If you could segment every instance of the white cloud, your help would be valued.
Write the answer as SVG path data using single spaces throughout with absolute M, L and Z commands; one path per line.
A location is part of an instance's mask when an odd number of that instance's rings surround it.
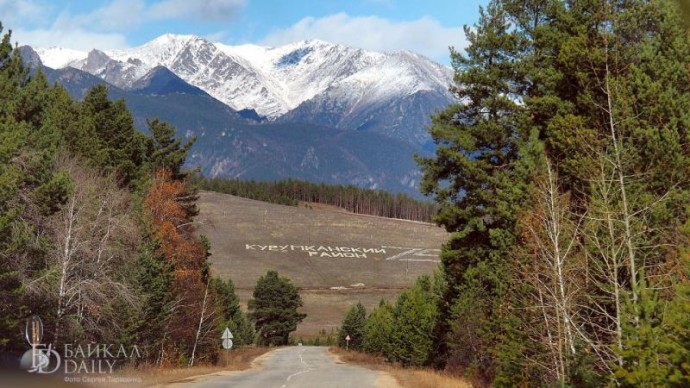
M 145 4 L 144 0 L 114 0 L 104 6 L 96 9 L 89 13 L 73 15 L 62 13 L 54 23 L 56 27 L 65 26 L 77 26 L 99 31 L 124 31 L 132 27 L 140 24 L 143 20 L 142 15 L 145 9 Z
M 245 5 L 245 0 L 209 0 L 203 1 L 181 0 L 163 0 L 152 5 L 148 11 L 149 17 L 153 19 L 192 19 L 216 22 L 225 21 L 234 19 L 239 12 Z
M 128 46 L 126 37 L 124 33 L 127 29 L 142 22 L 140 15 L 146 6 L 144 0 L 113 0 L 103 6 L 87 13 L 80 13 L 74 14 L 63 10 L 50 24 L 35 28 L 29 28 L 21 23 L 13 31 L 12 40 L 22 45 L 29 45 L 36 47 L 60 46 L 78 50 L 91 50 L 92 48 L 109 49 L 124 48 Z M 42 6 L 32 1 L 16 1 L 14 6 L 15 10 L 25 10 L 22 12 L 45 12 L 46 8 L 36 8 Z M 6 0 L 0 0 L 1 6 Z
M 148 21 L 178 19 L 184 20 L 225 21 L 234 18 L 245 4 L 245 0 L 213 0 L 203 1 L 181 0 L 158 0 L 149 5 L 143 0 L 111 0 L 101 7 L 89 12 L 75 13 L 63 11 L 53 20 L 46 20 L 46 15 L 50 15 L 49 8 L 34 0 L 0 0 L 0 20 L 9 28 L 13 28 L 13 41 L 39 47 L 58 46 L 81 50 L 89 50 L 96 47 L 104 49 L 128 48 L 126 32 Z M 41 27 L 32 28 L 26 23 L 31 21 L 42 22 Z
M 105 49 L 111 49 L 126 48 L 128 45 L 124 35 L 117 33 L 100 33 L 88 31 L 80 28 L 72 29 L 44 29 L 28 30 L 18 29 L 13 31 L 12 40 L 22 45 L 29 45 L 33 47 L 44 47 L 59 46 L 78 50 L 89 51 L 94 48 Z
M 379 51 L 389 51 L 410 50 L 424 55 L 439 61 L 447 61 L 449 54 L 448 46 L 453 46 L 459 49 L 464 48 L 467 43 L 462 27 L 445 27 L 433 18 L 425 17 L 412 21 L 393 22 L 389 20 L 375 16 L 359 17 L 352 17 L 343 12 L 319 18 L 309 17 L 304 18 L 288 28 L 273 31 L 263 39 L 262 44 L 275 46 L 306 39 L 319 39 L 365 49 Z
M 207 34 L 204 35 L 203 38 L 211 42 L 222 42 L 227 40 L 228 36 L 228 32 L 226 31 L 218 31 Z
M 0 0 L 0 20 L 3 24 L 3 28 L 13 28 L 21 23 L 32 22 L 39 22 L 43 21 L 50 8 L 36 1 L 32 0 L 16 1 L 18 0 Z

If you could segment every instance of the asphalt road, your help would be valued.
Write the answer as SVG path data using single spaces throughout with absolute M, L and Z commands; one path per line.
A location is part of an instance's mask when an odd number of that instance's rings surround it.
M 326 347 L 299 346 L 277 350 L 262 362 L 262 368 L 258 370 L 248 370 L 225 376 L 212 376 L 198 378 L 194 381 L 178 383 L 170 386 L 177 387 L 221 387 L 244 388 L 286 388 L 293 387 L 306 388 L 341 387 L 345 388 L 358 387 L 377 387 L 376 382 L 380 372 L 348 364 L 336 363 L 329 355 Z

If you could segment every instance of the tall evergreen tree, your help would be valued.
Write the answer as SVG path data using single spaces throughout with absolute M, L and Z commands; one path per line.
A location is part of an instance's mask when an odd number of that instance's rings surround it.
M 440 147 L 435 159 L 422 160 L 426 180 L 424 188 L 442 204 L 437 220 L 454 233 L 441 255 L 450 285 L 450 297 L 446 296 L 444 322 L 455 328 L 447 344 L 453 349 L 448 365 L 479 369 L 487 384 L 506 385 L 538 380 L 545 384 L 585 383 L 597 374 L 607 375 L 618 384 L 660 384 L 668 375 L 668 349 L 679 348 L 663 328 L 667 304 L 677 298 L 670 290 L 675 277 L 673 270 L 684 266 L 678 247 L 687 245 L 687 234 L 681 230 L 687 219 L 689 150 L 688 145 L 688 53 L 687 26 L 682 23 L 674 1 L 526 1 L 496 0 L 483 12 L 474 34 L 468 30 L 470 46 L 465 57 L 453 52 L 457 83 L 464 86 L 455 92 L 464 102 L 436 116 L 431 132 Z M 566 366 L 559 374 L 564 381 L 542 380 L 524 369 L 530 352 L 529 339 L 521 336 L 519 326 L 537 321 L 521 318 L 515 311 L 537 311 L 526 296 L 532 294 L 516 275 L 522 252 L 509 249 L 522 244 L 514 229 L 515 215 L 533 210 L 523 190 L 531 185 L 530 176 L 543 174 L 536 137 L 544 143 L 544 151 L 557 170 L 556 197 L 561 190 L 570 200 L 565 214 L 572 214 L 574 224 L 584 223 L 575 231 L 577 244 L 571 254 L 588 265 L 578 289 L 578 311 L 561 311 L 578 334 L 570 337 Z M 492 101 L 507 101 L 499 110 L 492 109 Z M 478 134 L 505 141 L 484 142 Z
M 182 171 L 184 162 L 191 148 L 197 139 L 194 138 L 182 145 L 181 139 L 175 137 L 175 127 L 167 123 L 154 118 L 147 121 L 148 126 L 151 133 L 151 145 L 152 147 L 150 159 L 154 170 L 162 169 L 166 169 L 170 171 L 174 179 L 178 180 L 182 180 L 186 178 L 188 173 Z
M 340 347 L 349 347 L 349 349 L 357 350 L 361 350 L 363 345 L 365 335 L 364 332 L 364 328 L 366 320 L 366 311 L 363 305 L 359 302 L 354 306 L 352 306 L 344 318 L 342 322 L 338 338 L 338 343 Z M 346 339 L 349 335 L 350 340 L 348 345 Z
M 220 332 L 226 327 L 230 329 L 234 337 L 233 343 L 237 345 L 249 344 L 253 343 L 254 337 L 254 333 L 248 321 L 246 316 L 240 307 L 240 302 L 238 296 L 236 295 L 234 285 L 231 279 L 224 281 L 218 277 L 211 280 L 211 285 L 217 305 L 217 309 L 220 313 L 221 317 L 220 322 L 221 323 Z
M 183 145 L 180 139 L 175 138 L 175 127 L 165 122 L 155 119 L 149 119 L 148 124 L 151 135 L 148 154 L 148 158 L 152 168 L 156 171 L 159 169 L 164 169 L 170 172 L 172 179 L 186 182 L 186 191 L 177 197 L 177 201 L 184 206 L 189 215 L 193 217 L 198 214 L 198 209 L 195 204 L 198 198 L 196 185 L 192 179 L 198 171 L 183 171 L 183 166 L 187 156 L 196 139 L 195 137 Z
M 371 312 L 365 323 L 364 332 L 363 348 L 366 352 L 378 355 L 386 355 L 390 353 L 391 341 L 394 325 L 394 313 L 393 306 L 384 300 L 381 300 L 378 307 Z
M 443 301 L 440 333 L 450 332 L 451 320 L 456 330 L 447 343 L 451 347 L 450 365 L 461 369 L 475 368 L 480 375 L 491 381 L 498 370 L 502 338 L 509 338 L 513 321 L 505 317 L 506 298 L 511 276 L 510 252 L 516 243 L 515 227 L 516 217 L 525 198 L 525 188 L 531 175 L 533 160 L 539 149 L 531 129 L 519 125 L 524 119 L 524 107 L 519 101 L 522 85 L 517 78 L 518 69 L 515 64 L 523 50 L 521 37 L 511 25 L 501 1 L 492 1 L 486 9 L 480 9 L 480 19 L 474 29 L 466 27 L 465 31 L 470 44 L 464 55 L 453 50 L 452 55 L 456 86 L 451 89 L 462 103 L 454 105 L 432 118 L 431 135 L 438 147 L 435 158 L 419 158 L 423 172 L 422 191 L 434 197 L 441 207 L 435 219 L 452 233 L 449 242 L 443 246 L 441 258 L 448 285 L 447 293 Z M 506 351 L 503 355 L 508 357 L 515 351 Z
M 27 287 L 40 272 L 45 270 L 45 255 L 50 247 L 46 231 L 46 218 L 56 211 L 65 201 L 69 187 L 69 179 L 54 169 L 58 140 L 54 128 L 42 124 L 51 104 L 51 94 L 46 80 L 41 71 L 29 78 L 29 72 L 17 50 L 13 50 L 11 43 L 11 33 L 6 33 L 0 43 L 0 283 L 0 297 L 3 301 L 0 312 L 4 318 L 0 323 L 0 347 L 12 349 L 22 349 L 24 344 L 19 326 L 26 314 L 39 312 L 46 304 L 46 298 L 36 296 L 35 291 Z
M 123 100 L 113 102 L 108 99 L 108 88 L 103 85 L 97 85 L 88 92 L 83 101 L 81 112 L 82 131 L 94 137 L 82 140 L 93 142 L 97 145 L 92 154 L 82 155 L 86 159 L 91 160 L 97 167 L 116 172 L 122 181 L 123 185 L 131 187 L 142 179 L 142 174 L 149 171 L 142 169 L 146 155 L 146 137 L 135 129 L 132 116 Z M 86 148 L 84 145 L 77 148 Z
M 394 321 L 386 357 L 391 360 L 400 362 L 404 365 L 421 366 L 428 364 L 431 357 L 435 338 L 433 330 L 438 318 L 438 300 L 433 288 L 432 280 L 429 276 L 425 275 L 418 278 L 414 286 L 400 295 L 393 310 Z
M 257 340 L 259 345 L 286 345 L 289 341 L 289 334 L 295 330 L 298 325 L 307 315 L 297 311 L 303 304 L 298 288 L 293 285 L 288 278 L 280 277 L 276 271 L 268 271 L 265 275 L 259 278 L 253 293 L 253 297 L 249 302 L 249 317 L 254 323 L 257 334 Z

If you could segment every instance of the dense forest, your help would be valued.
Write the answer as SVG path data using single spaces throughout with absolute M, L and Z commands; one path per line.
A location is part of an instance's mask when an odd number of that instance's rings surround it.
M 109 101 L 106 86 L 95 86 L 80 103 L 71 99 L 63 87 L 49 84 L 42 72 L 27 69 L 8 32 L 0 43 L 0 353 L 22 355 L 29 345 L 23 335 L 27 317 L 38 315 L 44 324 L 42 343 L 60 351 L 64 344 L 120 344 L 138 347 L 140 356 L 128 361 L 161 365 L 193 365 L 199 361 L 210 362 L 218 358 L 220 331 L 228 325 L 235 334 L 235 345 L 253 343 L 253 327 L 240 309 L 232 282 L 215 278 L 208 265 L 209 242 L 196 233 L 192 221 L 196 213 L 196 191 L 190 183 L 190 175 L 180 170 L 192 142 L 184 144 L 174 137 L 175 128 L 154 119 L 149 121 L 150 137 L 138 132 L 123 101 Z
M 438 147 L 433 157 L 418 159 L 424 174 L 422 190 L 441 206 L 434 220 L 452 233 L 441 254 L 442 266 L 434 287 L 417 285 L 394 306 L 383 303 L 368 316 L 354 308 L 343 321 L 343 329 L 361 333 L 357 347 L 402 363 L 440 367 L 469 377 L 476 386 L 690 386 L 690 374 L 690 102 L 690 31 L 676 0 L 583 1 L 539 0 L 491 0 L 474 26 L 464 28 L 469 44 L 464 52 L 451 51 L 456 83 L 452 89 L 460 102 L 434 116 L 430 133 Z M 417 352 L 392 345 L 400 334 L 414 337 Z M 408 321 L 422 322 L 428 330 L 422 335 L 406 325 Z M 413 302 L 412 292 L 436 305 Z
M 326 204 L 342 208 L 353 213 L 426 222 L 430 222 L 437 209 L 437 205 L 433 202 L 417 200 L 403 193 L 393 194 L 379 190 L 364 189 L 353 185 L 334 185 L 320 184 L 297 180 L 290 180 L 271 182 L 266 182 L 247 180 L 199 177 L 196 182 L 201 189 L 219 192 L 262 201 L 293 206 L 297 206 L 301 202 Z

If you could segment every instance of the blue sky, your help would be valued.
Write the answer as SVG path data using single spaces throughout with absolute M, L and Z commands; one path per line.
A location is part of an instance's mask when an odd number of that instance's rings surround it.
M 448 63 L 448 46 L 460 48 L 466 45 L 462 25 L 475 23 L 479 6 L 486 4 L 488 0 L 217 0 L 200 1 L 192 0 L 0 0 L 0 20 L 5 27 L 13 30 L 13 41 L 38 47 L 57 46 L 85 50 L 93 48 L 110 49 L 138 46 L 165 33 L 200 35 L 213 41 L 229 44 L 249 43 L 274 46 L 304 39 L 320 39 L 371 50 L 392 51 L 406 49 L 418 52 L 442 63 Z

